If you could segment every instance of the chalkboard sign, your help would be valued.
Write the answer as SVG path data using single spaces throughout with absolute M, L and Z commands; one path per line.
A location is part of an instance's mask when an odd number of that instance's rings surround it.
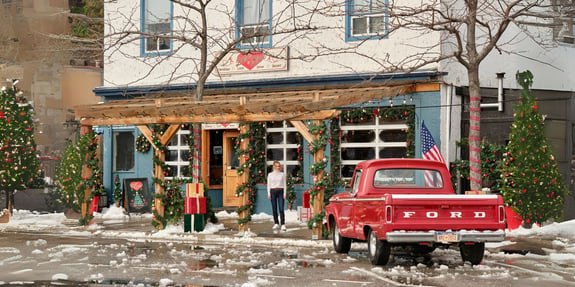
M 151 212 L 152 197 L 149 190 L 147 178 L 128 178 L 124 180 L 124 191 L 126 203 L 125 206 L 127 212 L 142 213 L 147 213 Z

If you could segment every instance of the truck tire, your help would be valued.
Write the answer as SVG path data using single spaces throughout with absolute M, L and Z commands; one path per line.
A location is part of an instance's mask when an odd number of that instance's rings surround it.
M 371 263 L 375 265 L 386 265 L 389 261 L 391 250 L 389 243 L 386 241 L 379 240 L 373 231 L 369 229 L 368 240 L 368 258 Z
M 337 253 L 348 253 L 351 247 L 351 242 L 353 241 L 349 238 L 342 236 L 336 223 L 332 222 L 333 237 L 333 242 L 334 248 Z
M 467 245 L 463 243 L 460 246 L 460 253 L 464 262 L 467 261 L 469 262 L 473 265 L 477 265 L 481 263 L 483 259 L 485 247 L 485 243 L 476 243 Z

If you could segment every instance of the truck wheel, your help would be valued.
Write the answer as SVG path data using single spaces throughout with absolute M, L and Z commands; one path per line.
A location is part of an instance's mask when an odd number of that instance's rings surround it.
M 343 236 L 340 233 L 336 223 L 334 222 L 332 223 L 333 235 L 333 243 L 335 251 L 339 253 L 348 253 L 350 249 L 351 245 L 351 239 Z
M 375 265 L 386 265 L 389 261 L 391 250 L 389 243 L 386 241 L 379 240 L 375 234 L 371 229 L 368 235 L 368 258 L 371 263 Z
M 460 251 L 463 261 L 469 261 L 472 265 L 476 265 L 480 264 L 483 259 L 485 247 L 485 243 L 478 243 L 467 245 L 462 243 L 460 246 Z

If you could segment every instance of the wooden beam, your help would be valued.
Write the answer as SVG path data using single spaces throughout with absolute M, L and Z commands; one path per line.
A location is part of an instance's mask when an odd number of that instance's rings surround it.
M 165 145 L 169 143 L 173 137 L 179 130 L 181 126 L 181 124 L 173 124 L 168 127 L 168 128 L 164 133 L 162 136 L 162 138 L 160 140 L 161 144 L 165 146 Z
M 305 120 L 323 119 L 330 118 L 330 114 L 335 114 L 335 111 L 331 111 L 309 112 L 269 113 L 245 114 L 246 115 L 236 114 L 179 114 L 167 116 L 159 116 L 155 117 L 149 116 L 145 117 L 141 116 L 129 117 L 102 117 L 84 118 L 81 122 L 85 125 L 142 125 L 155 123 L 158 124 L 175 124 L 198 123 L 223 122 L 237 122 L 276 121 L 288 120 L 291 119 Z
M 153 137 L 152 133 L 150 129 L 147 125 L 137 125 L 137 126 L 140 131 L 152 146 L 155 149 L 157 149 L 157 147 L 154 143 Z
M 310 143 L 314 140 L 314 136 L 309 132 L 309 128 L 308 125 L 301 121 L 295 120 L 291 120 L 290 122 L 306 140 Z
M 290 120 L 299 121 L 308 119 L 311 120 L 330 119 L 335 117 L 339 115 L 341 112 L 340 110 L 323 110 L 321 111 L 303 114 L 294 118 L 288 120 Z

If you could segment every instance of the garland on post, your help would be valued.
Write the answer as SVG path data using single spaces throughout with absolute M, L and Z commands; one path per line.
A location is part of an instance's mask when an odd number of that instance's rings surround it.
M 164 154 L 166 153 L 167 149 L 162 143 L 158 135 L 161 136 L 166 131 L 167 127 L 166 125 L 158 126 L 155 125 L 151 127 L 153 143 L 157 150 Z M 153 215 L 153 219 L 152 224 L 156 229 L 161 225 L 164 229 L 169 219 L 166 215 L 166 213 L 164 210 L 164 216 L 160 215 L 155 205 L 154 204 Z M 153 183 L 163 188 L 165 193 L 159 194 L 156 190 L 154 197 L 156 199 L 162 200 L 164 207 L 166 207 L 166 202 L 165 200 L 167 188 L 166 182 L 154 176 L 153 179 Z M 153 152 L 153 162 L 155 167 L 160 167 L 165 177 L 168 173 L 169 168 L 164 161 L 159 158 L 156 152 Z
M 161 199 L 164 205 L 164 217 L 166 221 L 175 224 L 177 224 L 182 217 L 184 212 L 184 200 L 180 186 L 180 182 L 176 181 L 167 181 L 165 190 L 163 194 L 156 194 L 156 198 Z
M 241 197 L 247 192 L 248 198 L 246 202 L 241 206 L 237 208 L 237 213 L 239 214 L 247 210 L 249 215 L 244 218 L 238 218 L 238 224 L 241 226 L 251 221 L 251 217 L 254 211 L 256 199 L 256 184 L 265 182 L 265 123 L 261 122 L 254 123 L 250 123 L 250 128 L 248 132 L 239 134 L 237 138 L 234 148 L 238 157 L 243 157 L 244 161 L 238 169 L 238 175 L 243 175 L 244 171 L 249 173 L 247 181 L 237 186 L 236 191 L 236 196 Z M 246 139 L 250 140 L 248 147 L 245 149 L 241 149 L 241 142 Z M 245 126 L 245 123 L 240 124 Z
M 330 183 L 329 174 L 324 171 L 327 166 L 328 161 L 325 157 L 320 161 L 316 162 L 310 166 L 310 173 L 314 180 L 314 185 L 309 189 L 310 199 L 310 205 L 313 206 L 315 198 L 321 190 L 326 188 Z M 311 153 L 314 154 L 321 149 L 326 147 L 329 137 L 327 133 L 327 126 L 323 120 L 319 125 L 312 123 L 309 126 L 309 132 L 317 138 L 307 145 Z M 319 224 L 322 224 L 324 213 L 323 209 L 320 213 L 314 215 L 308 222 L 308 228 L 311 229 Z M 318 178 L 321 172 L 325 172 L 322 177 Z
M 99 195 L 103 192 L 101 178 L 101 171 L 99 168 L 99 161 L 96 152 L 98 145 L 95 133 L 91 129 L 87 132 L 78 138 L 76 142 L 69 142 L 66 146 L 60 165 L 56 169 L 56 178 L 58 184 L 56 190 L 57 202 L 78 213 L 82 212 L 82 204 L 86 204 L 89 209 L 94 195 Z M 93 216 L 89 211 L 87 215 L 79 220 L 80 224 L 85 225 L 89 224 Z M 89 177 L 82 177 L 81 170 L 84 165 L 93 171 Z M 85 192 L 88 187 L 92 189 L 89 198 L 85 199 Z
M 331 173 L 330 173 L 332 185 L 342 185 L 343 183 L 341 179 L 341 159 L 340 155 L 341 137 L 341 128 L 339 122 L 339 116 L 330 121 L 329 139 L 330 149 L 330 155 Z

